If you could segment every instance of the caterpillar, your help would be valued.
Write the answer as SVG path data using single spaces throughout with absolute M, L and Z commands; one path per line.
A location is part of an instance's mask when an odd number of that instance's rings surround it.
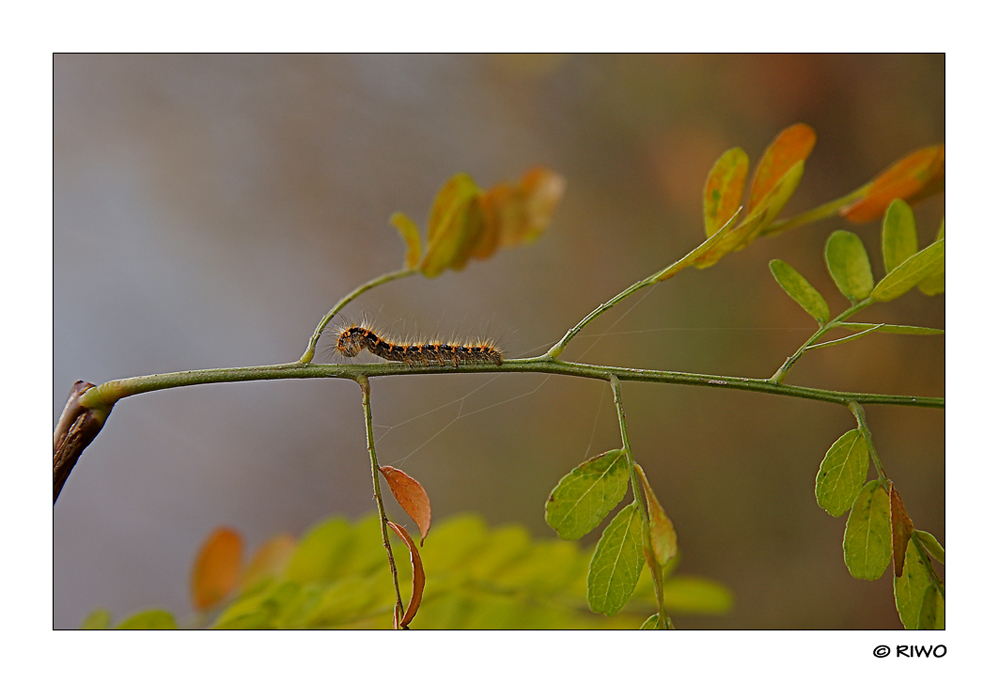
M 489 363 L 500 365 L 503 359 L 502 352 L 491 342 L 484 340 L 468 343 L 454 341 L 447 343 L 435 341 L 420 343 L 409 342 L 398 343 L 385 339 L 365 325 L 350 325 L 340 330 L 336 344 L 336 351 L 344 357 L 354 357 L 364 349 L 373 354 L 389 361 L 400 362 L 410 366 L 419 365 L 426 366 L 451 364 L 456 367 L 462 364 Z

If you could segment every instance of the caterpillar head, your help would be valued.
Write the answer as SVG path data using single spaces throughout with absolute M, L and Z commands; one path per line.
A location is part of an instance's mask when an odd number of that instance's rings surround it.
M 336 348 L 337 352 L 343 356 L 348 358 L 356 356 L 360 351 L 366 347 L 365 340 L 365 331 L 358 326 L 353 326 L 342 331 L 337 339 Z

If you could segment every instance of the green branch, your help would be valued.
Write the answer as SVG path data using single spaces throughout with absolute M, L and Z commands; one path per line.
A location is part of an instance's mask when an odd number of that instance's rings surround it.
M 368 290 L 385 283 L 418 273 L 418 269 L 407 268 L 380 276 L 360 286 L 344 297 L 323 317 L 309 341 L 306 349 L 299 361 L 300 364 L 310 364 L 314 357 L 315 350 L 321 335 L 325 328 L 336 314 L 351 301 Z
M 944 398 L 847 392 L 773 383 L 769 380 L 657 370 L 627 368 L 551 360 L 541 356 L 536 358 L 507 360 L 500 366 L 485 364 L 454 366 L 408 366 L 396 363 L 358 364 L 289 364 L 190 371 L 136 377 L 106 382 L 87 391 L 79 401 L 84 408 L 108 410 L 118 399 L 148 392 L 185 386 L 217 383 L 310 378 L 339 378 L 357 381 L 359 377 L 513 372 L 553 374 L 610 381 L 612 375 L 623 381 L 689 385 L 757 392 L 833 403 L 846 406 L 852 401 L 862 404 L 884 404 L 944 409 Z
M 396 601 L 393 624 L 398 625 L 402 619 L 404 610 L 398 578 L 398 574 L 391 546 L 387 525 L 388 520 L 381 493 L 379 476 L 380 472 L 376 455 L 374 443 L 372 415 L 370 405 L 370 384 L 366 376 L 361 375 L 356 378 L 362 392 L 362 403 L 366 432 L 366 441 L 370 460 L 374 494 L 379 515 L 382 540 L 388 559 L 396 596 Z

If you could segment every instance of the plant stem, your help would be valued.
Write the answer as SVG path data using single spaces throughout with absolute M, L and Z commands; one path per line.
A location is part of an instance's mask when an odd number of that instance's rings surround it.
M 564 337 L 544 355 L 540 358 L 551 360 L 557 359 L 561 354 L 570 340 L 575 336 L 587 325 L 600 315 L 608 310 L 627 297 L 646 287 L 663 281 L 672 277 L 685 268 L 697 262 L 697 260 L 726 236 L 728 227 L 733 224 L 741 211 L 741 206 L 728 222 L 702 243 L 686 255 L 660 271 L 634 284 L 594 310 L 567 332 Z
M 869 191 L 870 182 L 845 196 L 838 198 L 793 217 L 773 222 L 761 231 L 761 235 L 774 236 L 800 226 L 836 215 L 841 208 L 854 202 L 862 197 Z
M 81 407 L 109 409 L 121 398 L 158 390 L 202 384 L 267 380 L 312 378 L 338 378 L 356 380 L 361 376 L 374 377 L 412 375 L 519 372 L 524 373 L 545 373 L 608 381 L 612 374 L 622 381 L 651 382 L 723 388 L 787 396 L 846 405 L 852 400 L 862 404 L 888 404 L 942 409 L 945 405 L 944 398 L 845 392 L 774 383 L 770 380 L 645 369 L 636 369 L 550 360 L 541 355 L 535 358 L 507 360 L 500 366 L 484 364 L 453 366 L 408 366 L 396 363 L 356 364 L 287 364 L 176 372 L 110 381 L 88 390 L 80 399 Z
M 417 269 L 407 268 L 380 276 L 360 286 L 344 297 L 323 317 L 309 341 L 306 349 L 298 363 L 303 364 L 310 364 L 314 357 L 316 346 L 324 329 L 336 314 L 351 301 L 368 290 L 385 283 L 418 273 Z
M 367 447 L 370 459 L 374 494 L 380 519 L 381 532 L 383 544 L 387 554 L 397 600 L 394 612 L 394 625 L 398 625 L 404 613 L 401 593 L 398 578 L 398 574 L 391 546 L 387 525 L 388 520 L 385 510 L 380 488 L 379 469 L 375 450 L 370 403 L 370 384 L 366 376 L 361 375 L 356 378 L 362 392 L 362 402 L 366 432 Z
M 866 419 L 866 414 L 862 406 L 854 401 L 850 401 L 847 406 L 853 414 L 857 422 L 858 428 L 865 440 L 869 454 L 874 464 L 880 478 L 884 480 L 888 479 L 887 475 L 874 447 L 872 435 L 868 427 Z
M 622 441 L 622 448 L 625 453 L 628 463 L 632 490 L 635 500 L 639 507 L 643 522 L 643 544 L 648 551 L 646 560 L 650 570 L 653 574 L 654 584 L 658 607 L 659 617 L 665 627 L 672 628 L 672 623 L 665 609 L 662 581 L 662 569 L 659 565 L 652 551 L 651 530 L 647 499 L 643 495 L 643 491 L 639 482 L 627 428 L 622 396 L 621 382 L 616 375 L 611 375 L 609 379 L 613 392 L 614 401 L 618 417 Z
M 802 344 L 797 351 L 788 358 L 768 381 L 777 384 L 781 384 L 791 368 L 806 351 L 824 346 L 813 344 L 839 325 L 837 324 L 868 306 L 874 302 L 869 298 L 856 303 L 831 320 L 821 325 L 819 329 Z M 864 332 L 872 332 L 872 329 Z

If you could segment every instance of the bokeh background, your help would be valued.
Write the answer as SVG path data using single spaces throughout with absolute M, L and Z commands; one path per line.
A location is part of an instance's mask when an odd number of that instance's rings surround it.
M 754 163 L 776 132 L 799 120 L 815 127 L 819 140 L 785 216 L 845 194 L 912 149 L 944 141 L 944 57 L 913 55 L 590 55 L 586 56 L 338 55 L 59 55 L 55 56 L 54 425 L 72 383 L 199 368 L 278 363 L 297 360 L 321 315 L 354 286 L 399 266 L 404 248 L 387 217 L 399 209 L 423 224 L 436 189 L 452 174 L 464 170 L 486 187 L 543 163 L 567 177 L 567 194 L 548 233 L 538 242 L 434 279 L 411 278 L 370 291 L 347 316 L 365 315 L 397 333 L 492 335 L 512 357 L 540 353 L 595 306 L 685 253 L 702 239 L 701 192 L 709 167 L 726 148 L 741 146 Z M 300 533 L 329 513 L 356 517 L 373 510 L 358 388 L 350 382 L 309 380 L 192 387 L 122 400 L 68 481 L 54 512 L 54 625 L 72 629 L 95 607 L 109 608 L 117 620 L 150 605 L 189 615 L 188 572 L 199 543 L 217 525 L 236 526 L 252 548 L 276 532 Z M 855 581 L 842 563 L 842 519 L 832 519 L 814 503 L 814 476 L 825 450 L 855 422 L 844 408 L 814 402 L 704 388 L 626 384 L 625 398 L 633 447 L 677 528 L 683 559 L 678 571 L 716 578 L 734 590 L 736 607 L 726 617 L 673 616 L 685 628 L 898 628 L 889 573 L 876 582 Z M 542 505 L 559 478 L 581 461 L 620 443 L 608 388 L 583 379 L 504 374 L 372 380 L 379 458 L 416 476 L 430 492 L 436 518 L 474 510 L 493 524 L 517 522 L 546 539 Z M 809 279 L 837 310 L 844 305 L 822 264 L 822 245 L 833 229 L 858 231 L 880 276 L 879 226 L 832 219 L 757 243 L 704 271 L 688 271 L 613 310 L 573 343 L 564 357 L 598 363 L 767 378 L 810 333 L 812 322 L 774 283 L 766 262 L 782 257 Z M 944 390 L 944 338 L 871 335 L 860 341 L 807 354 L 788 382 L 833 389 L 940 396 Z M 869 407 L 875 444 L 917 527 L 932 531 L 944 545 L 944 413 L 930 410 Z M 944 301 L 915 292 L 867 311 L 862 319 L 943 327 Z M 932 240 L 944 212 L 939 196 L 916 207 L 921 245 Z

